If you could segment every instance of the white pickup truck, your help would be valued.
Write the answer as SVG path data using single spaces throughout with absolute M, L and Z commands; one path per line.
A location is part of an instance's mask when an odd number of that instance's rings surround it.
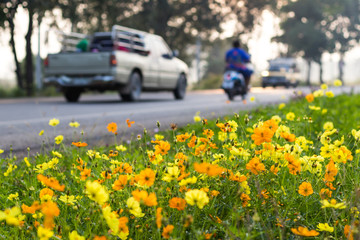
M 67 102 L 77 102 L 81 94 L 88 90 L 96 90 L 102 92 L 108 90 L 117 90 L 124 101 L 134 101 L 138 100 L 142 91 L 172 91 L 174 95 L 175 99 L 183 99 L 186 93 L 188 69 L 187 65 L 182 61 L 176 57 L 176 51 L 172 51 L 161 37 L 156 35 L 133 29 L 120 26 L 114 26 L 111 32 L 102 32 L 93 34 L 90 40 L 89 48 L 87 52 L 65 51 L 55 54 L 49 54 L 44 62 L 45 68 L 45 74 L 44 83 L 47 85 L 54 85 L 61 88 Z

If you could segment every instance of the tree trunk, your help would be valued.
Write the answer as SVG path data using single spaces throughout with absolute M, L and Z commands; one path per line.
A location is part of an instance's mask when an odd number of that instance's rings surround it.
M 15 13 L 11 13 L 11 17 L 6 20 L 8 21 L 10 28 L 10 35 L 11 33 L 10 43 L 12 50 L 14 58 L 15 64 L 16 69 L 15 70 L 17 82 L 17 87 L 22 89 L 23 88 L 23 84 L 21 72 L 20 63 L 19 63 L 16 51 L 15 42 L 14 38 L 15 32 L 14 33 L 15 26 L 13 21 L 16 10 L 11 10 Z
M 31 96 L 33 92 L 34 73 L 33 72 L 33 59 L 31 45 L 31 40 L 33 28 L 33 10 L 32 1 L 28 1 L 28 8 L 29 20 L 28 31 L 25 37 L 26 41 L 26 88 L 27 96 Z
M 319 64 L 320 68 L 319 73 L 320 84 L 323 84 L 324 83 L 323 78 L 323 64 L 321 60 L 320 59 Z
M 307 60 L 308 66 L 307 81 L 307 85 L 310 86 L 311 86 L 310 80 L 311 70 L 311 60 L 309 59 Z
M 344 86 L 343 75 L 344 61 L 343 57 L 343 53 L 340 54 L 340 59 L 338 64 L 339 76 L 339 81 L 340 79 L 343 84 Z

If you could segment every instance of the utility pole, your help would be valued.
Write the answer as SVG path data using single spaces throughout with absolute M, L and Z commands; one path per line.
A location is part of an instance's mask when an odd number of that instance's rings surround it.
M 196 71 L 197 77 L 197 83 L 201 82 L 200 81 L 200 62 L 201 46 L 201 40 L 200 35 L 198 35 L 196 43 L 196 67 L 197 73 Z
M 38 20 L 38 51 L 36 61 L 36 68 L 35 72 L 36 80 L 36 86 L 38 90 L 42 89 L 42 70 L 41 72 L 42 63 L 40 55 L 40 26 L 41 24 L 39 18 Z

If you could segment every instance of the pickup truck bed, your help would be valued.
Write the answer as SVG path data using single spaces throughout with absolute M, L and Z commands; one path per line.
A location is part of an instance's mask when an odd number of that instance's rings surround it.
M 151 34 L 119 26 L 114 26 L 113 32 L 103 33 L 95 33 L 93 37 L 89 52 L 61 52 L 57 54 L 49 54 L 45 62 L 45 84 L 50 85 L 55 85 L 62 90 L 67 101 L 72 102 L 78 101 L 82 92 L 89 90 L 95 90 L 100 91 L 113 90 L 118 91 L 122 99 L 128 101 L 134 101 L 139 99 L 141 91 L 160 91 L 162 90 L 173 91 L 175 98 L 180 99 L 184 98 L 186 89 L 187 81 L 188 68 L 185 63 L 175 57 L 173 53 L 161 37 Z M 101 42 L 106 42 L 102 48 Z

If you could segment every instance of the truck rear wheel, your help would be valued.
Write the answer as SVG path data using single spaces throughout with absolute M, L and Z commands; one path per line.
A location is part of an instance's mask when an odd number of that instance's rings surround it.
M 142 89 L 142 83 L 140 74 L 137 72 L 133 72 L 130 76 L 129 82 L 127 88 L 128 86 L 128 91 L 125 93 L 120 93 L 122 100 L 127 101 L 135 101 L 139 100 Z
M 173 92 L 174 94 L 175 99 L 179 100 L 184 99 L 186 93 L 186 89 L 187 85 L 186 76 L 183 74 L 181 74 L 178 79 L 176 87 Z
M 82 90 L 77 88 L 65 88 L 64 90 L 63 88 L 63 93 L 65 98 L 67 102 L 78 102 L 79 99 L 81 94 Z

